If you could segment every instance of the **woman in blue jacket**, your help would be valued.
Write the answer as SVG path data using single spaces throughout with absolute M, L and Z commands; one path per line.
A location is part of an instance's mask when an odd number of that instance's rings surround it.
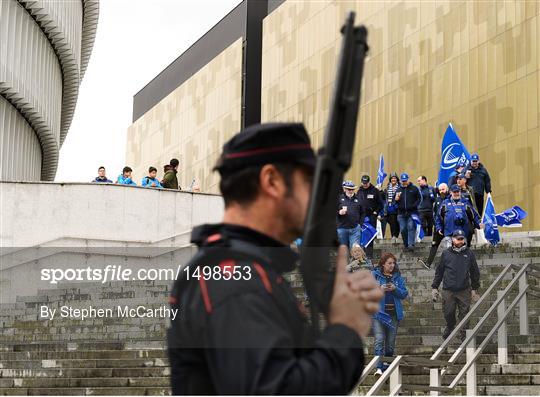
M 378 265 L 372 273 L 380 285 L 385 295 L 381 301 L 380 310 L 374 317 L 373 326 L 373 331 L 375 339 L 374 349 L 375 349 L 374 355 L 391 357 L 394 354 L 395 342 L 399 322 L 404 318 L 404 314 L 402 304 L 402 300 L 408 296 L 408 291 L 405 284 L 405 280 L 401 275 L 397 266 L 395 256 L 390 253 L 383 253 L 379 261 Z M 387 366 L 381 358 L 378 364 L 378 368 L 376 374 L 381 375 Z

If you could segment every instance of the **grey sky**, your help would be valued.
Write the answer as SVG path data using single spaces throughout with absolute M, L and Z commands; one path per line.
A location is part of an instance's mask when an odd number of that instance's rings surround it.
M 90 181 L 96 176 L 98 166 L 103 165 L 107 168 L 107 177 L 114 180 L 124 166 L 126 134 L 132 119 L 133 95 L 145 85 L 239 3 L 242 0 L 101 0 L 99 20 L 96 39 L 88 68 L 80 90 L 76 111 L 71 127 L 60 153 L 60 161 L 55 181 Z

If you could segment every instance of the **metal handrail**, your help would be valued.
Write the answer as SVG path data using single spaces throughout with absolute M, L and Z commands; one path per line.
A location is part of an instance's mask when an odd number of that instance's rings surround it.
M 458 358 L 464 351 L 464 347 L 468 345 L 471 339 L 475 337 L 488 318 L 501 302 L 507 296 L 514 285 L 518 282 L 520 277 L 528 268 L 529 264 L 524 264 L 521 269 L 504 290 L 502 295 L 489 307 L 487 311 L 478 322 L 476 326 L 472 329 L 472 334 L 464 340 L 448 361 L 451 364 L 455 363 Z
M 365 380 L 377 365 L 380 359 L 380 356 L 374 356 L 367 366 L 365 366 L 361 376 L 355 387 L 355 389 Z
M 493 289 L 501 282 L 503 278 L 508 272 L 512 266 L 512 264 L 508 264 L 480 298 L 469 311 L 466 315 L 450 334 L 443 342 L 441 345 L 431 357 L 431 360 L 436 360 L 443 352 L 473 315 L 477 309 L 487 298 Z
M 467 363 L 464 366 L 456 376 L 454 380 L 450 383 L 449 388 L 453 389 L 465 374 L 470 367 L 475 363 L 478 357 L 482 352 L 494 334 L 506 320 L 506 319 L 525 294 L 527 290 L 527 286 L 521 293 L 519 293 L 509 306 L 505 312 L 503 317 L 497 322 L 490 332 L 489 332 L 480 345 L 475 351 L 473 356 L 471 360 Z
M 365 395 L 368 396 L 379 395 L 378 392 L 385 382 L 389 379 L 391 375 L 393 375 L 394 370 L 399 370 L 399 365 L 403 357 L 404 356 L 397 356 L 390 365 L 387 369 L 375 383 Z M 398 385 L 391 385 L 390 387 L 394 386 L 394 390 L 390 389 L 390 395 L 394 395 L 398 393 L 401 386 L 400 381 Z M 395 390 L 397 386 L 399 390 Z
M 506 321 L 508 317 L 518 304 L 520 305 L 520 316 L 523 316 L 522 309 L 526 312 L 527 307 L 525 294 L 540 290 L 538 287 L 529 286 L 526 279 L 527 275 L 540 276 L 540 266 L 531 262 L 518 267 L 513 264 L 508 264 L 459 324 L 432 356 L 429 361 L 433 361 L 435 367 L 453 365 L 462 352 L 464 347 L 473 349 L 471 356 L 467 351 L 467 362 L 459 372 L 449 386 L 440 386 L 441 376 L 447 371 L 443 368 L 439 371 L 438 367 L 431 370 L 436 372 L 430 374 L 430 382 L 434 381 L 432 375 L 435 374 L 435 384 L 431 383 L 427 386 L 419 385 L 402 385 L 400 365 L 407 365 L 407 356 L 397 356 L 392 363 L 368 392 L 368 396 L 375 395 L 390 377 L 390 395 L 396 395 L 402 390 L 430 390 L 434 396 L 440 391 L 451 391 L 471 369 L 476 363 L 478 357 L 483 351 L 492 337 Z M 508 272 L 510 268 L 520 268 L 504 290 L 498 292 L 498 297 L 479 321 L 473 330 L 467 330 L 467 337 L 447 363 L 437 359 L 457 333 L 468 321 L 476 309 L 480 306 Z M 477 349 L 474 342 L 476 336 L 489 317 L 504 301 L 516 283 L 519 283 L 519 292 L 510 305 L 505 309 L 503 314 L 499 313 L 499 319 Z M 521 331 L 522 325 L 520 321 L 520 332 L 528 333 L 528 322 L 523 323 L 525 331 Z M 379 358 L 375 356 L 368 366 L 372 369 Z M 359 384 L 363 381 L 369 372 L 366 367 Z M 473 375 L 471 387 L 476 388 L 476 379 Z M 469 391 L 469 378 L 466 384 Z

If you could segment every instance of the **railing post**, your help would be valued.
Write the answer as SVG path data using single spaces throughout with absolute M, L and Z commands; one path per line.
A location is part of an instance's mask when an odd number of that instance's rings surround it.
M 467 371 L 466 378 L 466 392 L 467 396 L 477 396 L 477 385 L 476 364 L 474 361 Z M 476 337 L 472 337 L 473 335 L 473 330 L 466 330 L 466 337 L 472 336 L 471 337 L 470 341 L 466 347 L 466 357 L 467 363 L 473 360 L 474 355 L 476 348 Z
M 430 386 L 439 387 L 441 386 L 441 373 L 439 369 L 440 368 L 431 368 L 430 371 Z M 430 395 L 433 396 L 438 396 L 439 392 L 435 390 L 431 391 L 430 390 Z
M 521 299 L 519 303 L 519 317 L 520 335 L 529 335 L 529 324 L 528 313 L 527 296 L 526 292 Z M 520 276 L 519 281 L 519 293 L 520 293 L 526 290 L 528 286 L 527 283 L 527 271 Z
M 398 365 L 395 369 L 390 375 L 389 384 L 390 394 L 388 395 L 392 396 L 395 395 L 399 395 L 400 390 L 400 386 L 402 383 L 402 373 L 401 366 Z
M 508 364 L 507 327 L 507 322 L 504 318 L 505 313 L 506 309 L 506 299 L 502 299 L 497 308 L 498 321 L 504 320 L 501 325 L 497 332 L 498 338 L 498 364 Z M 497 299 L 504 295 L 504 291 L 497 291 Z

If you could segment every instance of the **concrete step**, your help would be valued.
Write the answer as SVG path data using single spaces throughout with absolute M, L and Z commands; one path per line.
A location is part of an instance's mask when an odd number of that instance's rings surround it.
M 109 350 L 98 350 L 103 346 L 96 346 L 96 350 L 73 350 L 69 351 L 65 350 L 52 350 L 40 351 L 36 350 L 8 351 L 0 351 L 0 362 L 15 360 L 90 360 L 105 361 L 111 359 L 164 359 L 168 356 L 166 350 L 162 349 L 157 349 Z
M 75 378 L 114 378 L 161 377 L 165 377 L 170 375 L 170 368 L 163 366 L 162 367 L 104 368 L 50 368 L 28 369 L 23 368 L 13 369 L 0 369 L 0 379 L 13 378 L 48 378 L 52 377 Z
M 75 334 L 39 334 L 17 335 L 0 335 L 0 343 L 29 342 L 63 342 L 68 341 L 77 342 L 83 342 L 92 340 L 99 341 L 125 341 L 135 339 L 133 340 L 158 339 L 164 339 L 165 331 L 160 331 L 148 332 L 142 331 L 140 332 L 120 332 L 104 334 L 105 333 L 91 333 L 85 334 L 81 333 Z M 0 349 L 2 348 L 0 344 Z
M 123 359 L 119 358 L 109 359 L 38 359 L 16 360 L 4 360 L 0 357 L 0 370 L 11 369 L 31 369 L 70 368 L 117 368 L 158 367 L 168 367 L 169 363 L 168 358 L 141 358 Z
M 78 388 L 74 387 L 64 388 L 0 388 L 0 395 L 80 395 L 92 395 L 117 396 L 124 395 L 128 396 L 133 395 L 171 395 L 171 391 L 169 387 L 85 387 Z
M 74 342 L 70 342 L 34 343 L 5 343 L 0 345 L 0 351 L 26 352 L 29 351 L 42 351 L 67 352 L 79 350 L 83 351 L 102 350 L 132 350 L 164 349 L 165 345 L 165 340 L 161 338 L 157 340 L 143 339 L 145 340 L 117 341 L 96 341 L 90 342 L 86 341 Z
M 59 377 L 49 378 L 45 377 L 35 378 L 28 377 L 22 378 L 0 378 L 0 387 L 43 388 L 67 388 L 96 387 L 106 387 L 111 388 L 135 386 L 152 387 L 169 387 L 170 383 L 169 375 L 161 377 L 145 377 L 143 378 L 115 377 L 75 378 Z

